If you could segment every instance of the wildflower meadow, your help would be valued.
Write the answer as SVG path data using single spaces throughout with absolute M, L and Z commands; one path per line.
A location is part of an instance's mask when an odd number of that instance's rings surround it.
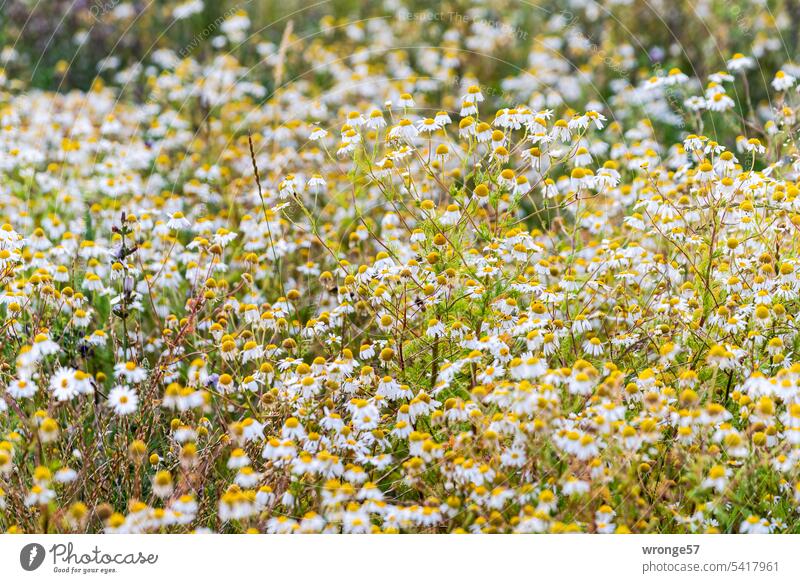
M 295 1 L 9 1 L 0 4 L 0 531 L 18 533 L 798 533 L 800 529 L 800 181 L 797 0 L 590 0 Z

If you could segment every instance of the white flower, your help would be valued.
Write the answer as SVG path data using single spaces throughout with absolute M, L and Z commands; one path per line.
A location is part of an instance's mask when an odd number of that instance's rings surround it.
M 434 118 L 434 121 L 438 126 L 443 127 L 448 124 L 453 123 L 448 113 L 439 111 Z
M 49 335 L 43 334 L 39 334 L 34 338 L 33 350 L 37 357 L 37 358 L 59 353 L 61 349 L 57 343 L 50 339 Z
M 369 117 L 365 123 L 366 127 L 370 129 L 378 129 L 382 128 L 386 126 L 386 122 L 381 111 L 377 109 L 373 109 L 369 116 Z
M 77 471 L 69 467 L 65 467 L 58 470 L 55 474 L 54 478 L 56 482 L 63 483 L 68 483 L 72 482 L 76 479 L 78 475 Z
M 55 498 L 55 492 L 45 487 L 34 485 L 31 489 L 29 493 L 25 498 L 24 502 L 26 506 L 46 505 Z
M 36 383 L 32 380 L 25 378 L 20 378 L 18 379 L 14 379 L 8 386 L 7 391 L 10 396 L 16 399 L 32 397 L 38 389 Z
M 241 468 L 235 477 L 234 480 L 236 484 L 243 488 L 252 488 L 257 485 L 260 480 L 261 480 L 262 474 L 254 471 L 251 467 L 247 466 Z
M 442 322 L 438 320 L 433 319 L 429 321 L 427 330 L 425 335 L 431 338 L 440 337 L 444 335 L 445 331 L 445 326 Z
M 108 395 L 108 404 L 114 411 L 118 415 L 124 416 L 136 412 L 138 405 L 138 397 L 136 392 L 132 389 L 125 386 L 117 385 L 111 389 Z
M 316 141 L 324 138 L 329 134 L 326 130 L 317 126 L 314 126 L 314 129 L 309 136 L 309 141 Z
M 302 178 L 293 174 L 289 174 L 285 178 L 279 185 L 279 195 L 281 199 L 285 199 L 293 195 L 296 195 L 303 191 L 304 185 Z
M 416 107 L 412 96 L 407 93 L 403 93 L 405 94 L 401 94 L 397 104 L 401 108 L 411 108 Z
M 727 66 L 730 71 L 734 72 L 745 71 L 754 67 L 754 60 L 750 57 L 745 56 L 740 53 L 736 53 L 727 63 Z
M 324 178 L 318 174 L 314 174 L 308 181 L 306 185 L 307 189 L 312 193 L 317 194 L 325 192 L 327 187 L 327 184 Z
M 735 102 L 729 96 L 721 92 L 717 92 L 707 99 L 705 105 L 708 110 L 719 112 L 724 111 L 734 108 Z
M 771 83 L 773 88 L 778 91 L 784 91 L 792 87 L 796 81 L 795 77 L 789 74 L 782 70 L 779 70 L 776 74 Z
M 419 135 L 419 131 L 411 121 L 407 119 L 402 119 L 399 123 L 390 130 L 389 134 L 391 138 L 400 139 L 407 141 L 411 141 Z
M 473 85 L 467 89 L 467 93 L 461 97 L 462 102 L 471 104 L 480 102 L 484 101 L 484 97 L 479 86 Z
M 224 21 L 220 26 L 221 31 L 234 43 L 242 43 L 245 39 L 245 31 L 249 28 L 251 23 L 245 11 L 241 10 L 234 15 Z
M 51 378 L 49 386 L 50 390 L 58 401 L 66 401 L 71 399 L 79 394 L 75 374 L 75 369 L 69 368 L 59 368 Z
M 768 520 L 759 518 L 758 516 L 751 515 L 741 523 L 739 532 L 742 534 L 769 534 L 771 531 L 771 527 Z
M 138 383 L 144 381 L 147 377 L 147 371 L 137 365 L 133 362 L 129 361 L 127 362 L 122 362 L 115 364 L 114 369 L 115 376 L 118 378 L 123 378 L 131 383 Z
M 183 212 L 178 211 L 173 213 L 167 223 L 167 228 L 175 230 L 179 230 L 188 229 L 192 224 L 185 218 Z
M 709 475 L 703 482 L 702 485 L 705 488 L 709 488 L 713 489 L 718 493 L 722 493 L 727 486 L 728 478 L 730 475 L 730 470 L 720 466 L 715 466 L 710 470 Z

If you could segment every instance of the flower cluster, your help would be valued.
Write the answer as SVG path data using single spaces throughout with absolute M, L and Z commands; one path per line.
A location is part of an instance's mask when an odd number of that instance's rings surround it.
M 460 45 L 490 55 L 527 39 L 475 17 L 438 25 L 469 27 L 463 39 L 443 31 L 440 49 L 393 50 L 415 18 L 345 23 L 322 19 L 322 37 L 304 43 L 288 29 L 281 44 L 256 43 L 256 50 L 278 81 L 288 61 L 305 62 L 320 80 L 262 84 L 226 45 L 247 42 L 250 19 L 235 11 L 220 26 L 217 56 L 205 61 L 164 49 L 79 93 L 28 92 L 0 74 L 0 525 L 11 532 L 473 532 L 787 532 L 800 521 L 800 334 L 800 154 L 795 143 L 800 105 L 793 65 L 782 62 L 767 78 L 770 106 L 750 107 L 749 73 L 770 48 L 762 43 L 701 80 L 678 69 L 611 83 L 608 103 L 592 92 L 600 75 L 577 75 L 552 54 L 562 42 L 579 54 L 591 53 L 575 22 L 554 14 L 541 43 L 529 43 L 529 70 L 501 79 L 502 94 L 457 71 L 468 63 Z M 619 45 L 613 66 L 634 71 L 633 51 Z M 186 19 L 204 8 L 199 0 L 175 6 L 175 18 Z

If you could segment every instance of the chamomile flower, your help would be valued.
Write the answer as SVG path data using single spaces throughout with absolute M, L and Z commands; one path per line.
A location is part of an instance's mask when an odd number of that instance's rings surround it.
M 66 401 L 70 400 L 78 395 L 78 387 L 75 375 L 76 371 L 70 368 L 60 368 L 54 373 L 49 382 L 49 388 L 56 400 L 61 401 Z
M 796 79 L 794 76 L 780 69 L 775 75 L 771 82 L 771 86 L 777 91 L 784 91 L 794 86 Z
M 186 219 L 183 213 L 179 211 L 175 211 L 170 217 L 166 225 L 168 229 L 181 230 L 188 229 L 191 225 L 188 219 Z
M 140 367 L 131 361 L 126 362 L 119 362 L 114 367 L 114 374 L 119 379 L 123 379 L 130 383 L 138 383 L 143 381 L 147 378 L 147 374 L 146 370 Z

